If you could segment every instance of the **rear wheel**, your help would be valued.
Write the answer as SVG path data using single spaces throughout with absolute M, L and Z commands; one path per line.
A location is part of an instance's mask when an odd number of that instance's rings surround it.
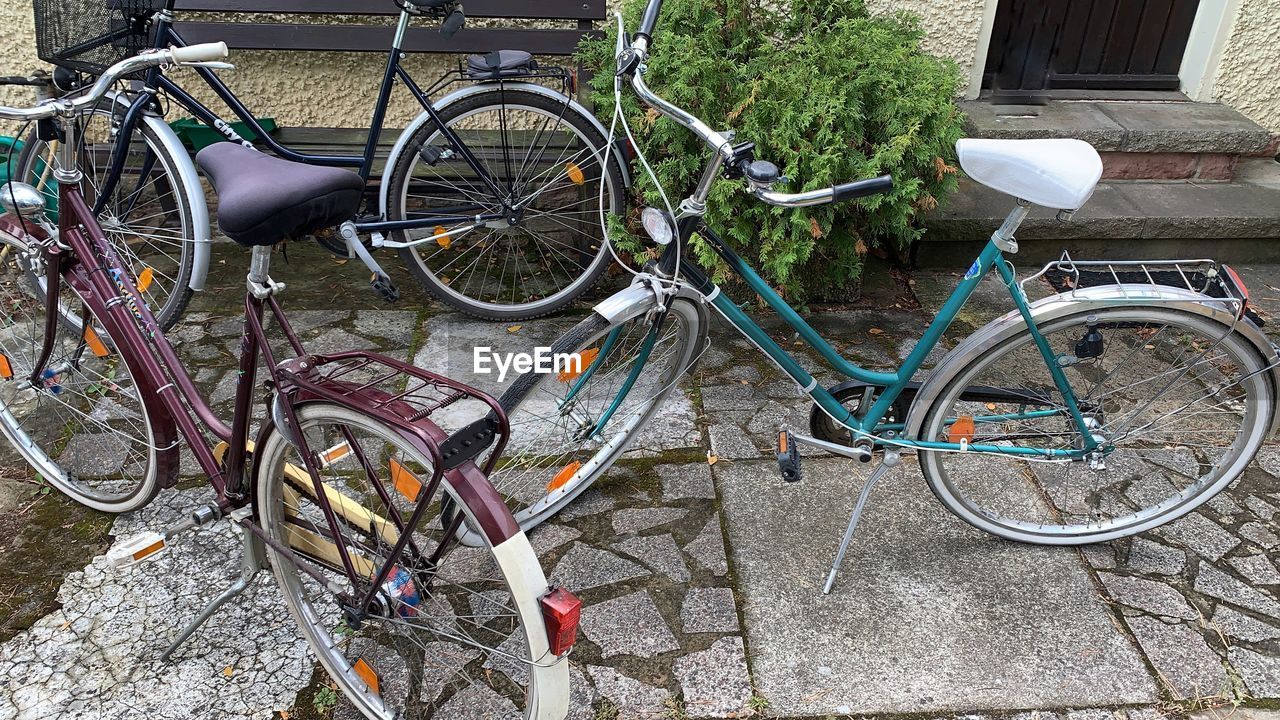
M 173 157 L 153 131 L 143 122 L 137 123 L 119 181 L 99 218 L 100 226 L 132 275 L 162 329 L 170 329 L 186 309 L 193 293 L 190 285 L 194 257 L 191 241 L 196 230 L 193 214 L 178 168 L 183 159 Z M 87 203 L 93 207 L 109 175 L 112 153 L 116 150 L 122 110 L 104 105 L 91 113 L 77 117 L 82 140 L 79 167 L 85 177 L 80 187 Z M 33 131 L 28 137 L 11 177 L 35 186 L 45 197 L 50 217 L 57 219 L 58 185 L 53 176 L 59 142 L 42 142 Z
M 473 223 L 434 223 L 423 229 L 394 233 L 395 241 L 421 243 L 400 250 L 403 260 L 426 289 L 442 301 L 467 314 L 490 320 L 524 320 L 560 311 L 596 283 L 612 258 L 599 225 L 601 204 L 606 216 L 621 213 L 624 205 L 622 173 L 606 141 L 591 121 L 563 100 L 523 90 L 494 88 L 460 100 L 440 110 L 440 121 L 457 134 L 499 187 L 498 195 L 448 142 L 435 122 L 430 120 L 417 129 L 394 167 L 389 186 L 388 218 L 392 220 L 506 212 L 506 216 L 462 232 Z
M 171 424 L 153 425 L 130 363 L 119 353 L 118 346 L 72 288 L 63 283 L 61 319 L 51 355 L 36 383 L 30 382 L 45 336 L 45 299 L 36 296 L 26 247 L 0 234 L 0 386 L 0 427 L 10 444 L 37 476 L 78 502 L 104 512 L 128 512 L 149 503 L 161 486 L 173 484 L 179 468 L 176 432 Z M 41 270 L 34 273 L 41 286 L 46 282 Z
M 475 515 L 445 481 L 429 495 L 424 491 L 432 475 L 431 461 L 388 426 L 342 407 L 317 402 L 297 408 L 298 425 L 310 449 L 328 459 L 321 475 L 338 517 L 339 537 L 335 538 L 315 497 L 314 486 L 295 447 L 276 431 L 257 449 L 257 501 L 260 522 L 273 539 L 314 565 L 327 581 L 323 584 L 282 554 L 269 548 L 271 564 L 291 613 L 322 664 L 356 710 L 370 718 L 446 719 L 459 717 L 514 718 L 543 702 L 554 706 L 568 696 L 568 663 L 547 655 L 547 642 L 538 600 L 548 583 L 523 532 L 494 547 L 486 541 L 478 547 L 465 547 L 446 531 L 459 510 L 470 527 L 479 527 Z M 373 580 L 399 537 L 396 514 L 405 520 L 425 503 L 424 515 L 378 596 L 373 613 L 355 622 L 348 608 L 370 588 L 370 581 L 351 584 L 338 553 L 338 544 L 346 548 L 358 575 Z
M 1083 312 L 1050 322 L 1040 330 L 1058 357 L 1091 432 L 1107 449 L 1095 458 L 1061 463 L 981 453 L 921 452 L 921 467 L 932 490 L 951 511 L 977 527 L 1008 539 L 1043 544 L 1084 544 L 1128 536 L 1173 520 L 1207 501 L 1237 477 L 1259 449 L 1274 409 L 1264 363 L 1253 346 L 1227 325 L 1166 306 L 1108 308 Z M 956 435 L 968 437 L 970 443 L 1039 449 L 1080 449 L 1083 441 L 1028 330 L 1024 329 L 972 358 L 948 382 L 926 417 L 920 439 L 958 442 Z M 1098 358 L 1075 358 L 1077 344 L 1089 331 L 1090 322 L 1102 334 L 1105 350 Z M 964 398 L 969 388 L 1002 388 L 1020 396 L 1006 401 Z

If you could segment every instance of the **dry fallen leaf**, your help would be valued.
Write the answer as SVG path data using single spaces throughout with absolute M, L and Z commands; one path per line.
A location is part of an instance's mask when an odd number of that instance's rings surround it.
M 708 452 L 707 455 L 707 465 L 711 466 L 715 465 L 719 460 L 718 456 Z
M 868 330 L 868 333 L 872 335 L 880 335 L 884 333 L 883 329 L 873 327 Z
M 522 325 L 512 325 L 507 328 L 508 333 L 514 333 L 519 331 L 522 327 Z
M 223 675 L 226 677 L 231 677 L 234 673 L 234 666 L 226 666 L 223 671 Z

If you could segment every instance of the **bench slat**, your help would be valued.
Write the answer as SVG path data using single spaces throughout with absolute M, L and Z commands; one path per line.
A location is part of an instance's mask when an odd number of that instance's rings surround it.
M 372 2 L 365 0 L 179 0 L 175 9 L 182 11 L 257 13 L 334 14 L 371 15 L 397 15 L 400 11 L 391 0 Z M 535 2 L 512 2 L 508 0 L 467 0 L 465 6 L 468 16 L 481 17 L 535 19 L 604 20 L 607 16 L 606 0 L 539 0 Z
M 334 25 L 302 25 L 270 23 L 177 22 L 174 26 L 188 43 L 225 41 L 230 47 L 239 49 L 386 52 L 391 44 L 394 28 L 389 27 Z M 410 52 L 459 53 L 482 53 L 508 48 L 525 50 L 538 55 L 572 55 L 583 36 L 599 36 L 600 32 L 574 29 L 528 29 L 488 28 L 460 31 L 451 38 L 444 37 L 436 28 L 411 28 L 406 34 L 403 50 Z

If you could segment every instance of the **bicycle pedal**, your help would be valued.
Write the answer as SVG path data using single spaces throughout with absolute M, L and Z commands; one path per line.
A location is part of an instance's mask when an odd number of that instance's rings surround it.
M 782 479 L 787 482 L 797 482 L 802 479 L 801 462 L 801 457 L 798 444 L 793 439 L 787 430 L 781 430 L 778 435 L 778 444 L 777 461 Z
M 146 531 L 118 543 L 108 550 L 106 557 L 111 566 L 121 569 L 135 565 L 148 558 L 157 555 L 168 547 L 164 533 L 153 531 Z
M 391 282 L 390 278 L 384 275 L 374 275 L 371 281 L 371 287 L 383 300 L 389 303 L 394 303 L 398 301 L 400 297 L 400 293 L 397 287 Z

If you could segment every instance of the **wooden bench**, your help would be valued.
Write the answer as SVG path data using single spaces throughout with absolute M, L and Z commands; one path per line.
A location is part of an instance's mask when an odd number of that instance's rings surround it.
M 232 48 L 263 50 L 338 51 L 386 53 L 390 47 L 395 27 L 388 25 L 256 22 L 212 22 L 183 20 L 181 12 L 294 14 L 305 16 L 336 15 L 392 16 L 401 12 L 392 0 L 178 0 L 176 8 L 179 12 L 176 28 L 189 43 L 224 41 Z M 572 21 L 576 28 L 467 27 L 446 38 L 429 19 L 416 20 L 406 34 L 403 50 L 414 53 L 483 53 L 506 48 L 526 50 L 536 55 L 571 56 L 583 37 L 600 35 L 593 22 L 607 19 L 605 0 L 467 0 L 465 8 L 468 18 Z
M 390 49 L 395 27 L 390 24 L 323 24 L 321 15 L 382 17 L 399 15 L 400 10 L 392 0 L 178 0 L 176 29 L 188 43 L 224 41 L 233 49 L 260 50 L 362 52 L 384 54 Z M 572 57 L 583 38 L 601 36 L 594 23 L 607 19 L 606 0 L 465 0 L 466 17 L 514 21 L 529 20 L 553 20 L 563 27 L 549 28 L 513 27 L 466 27 L 449 38 L 440 33 L 438 23 L 428 18 L 416 18 L 406 33 L 402 49 L 410 53 L 460 54 L 485 53 L 500 49 L 522 49 L 541 56 Z M 300 151 L 353 154 L 363 147 L 368 130 L 336 128 L 282 128 L 272 135 L 281 142 Z M 268 22 L 184 20 L 184 14 L 197 12 L 215 14 L 289 14 L 299 16 L 298 22 Z M 383 128 L 378 167 L 398 134 L 394 128 Z M 580 97 L 588 77 L 582 67 L 578 67 Z M 435 78 L 419 78 L 425 88 Z

